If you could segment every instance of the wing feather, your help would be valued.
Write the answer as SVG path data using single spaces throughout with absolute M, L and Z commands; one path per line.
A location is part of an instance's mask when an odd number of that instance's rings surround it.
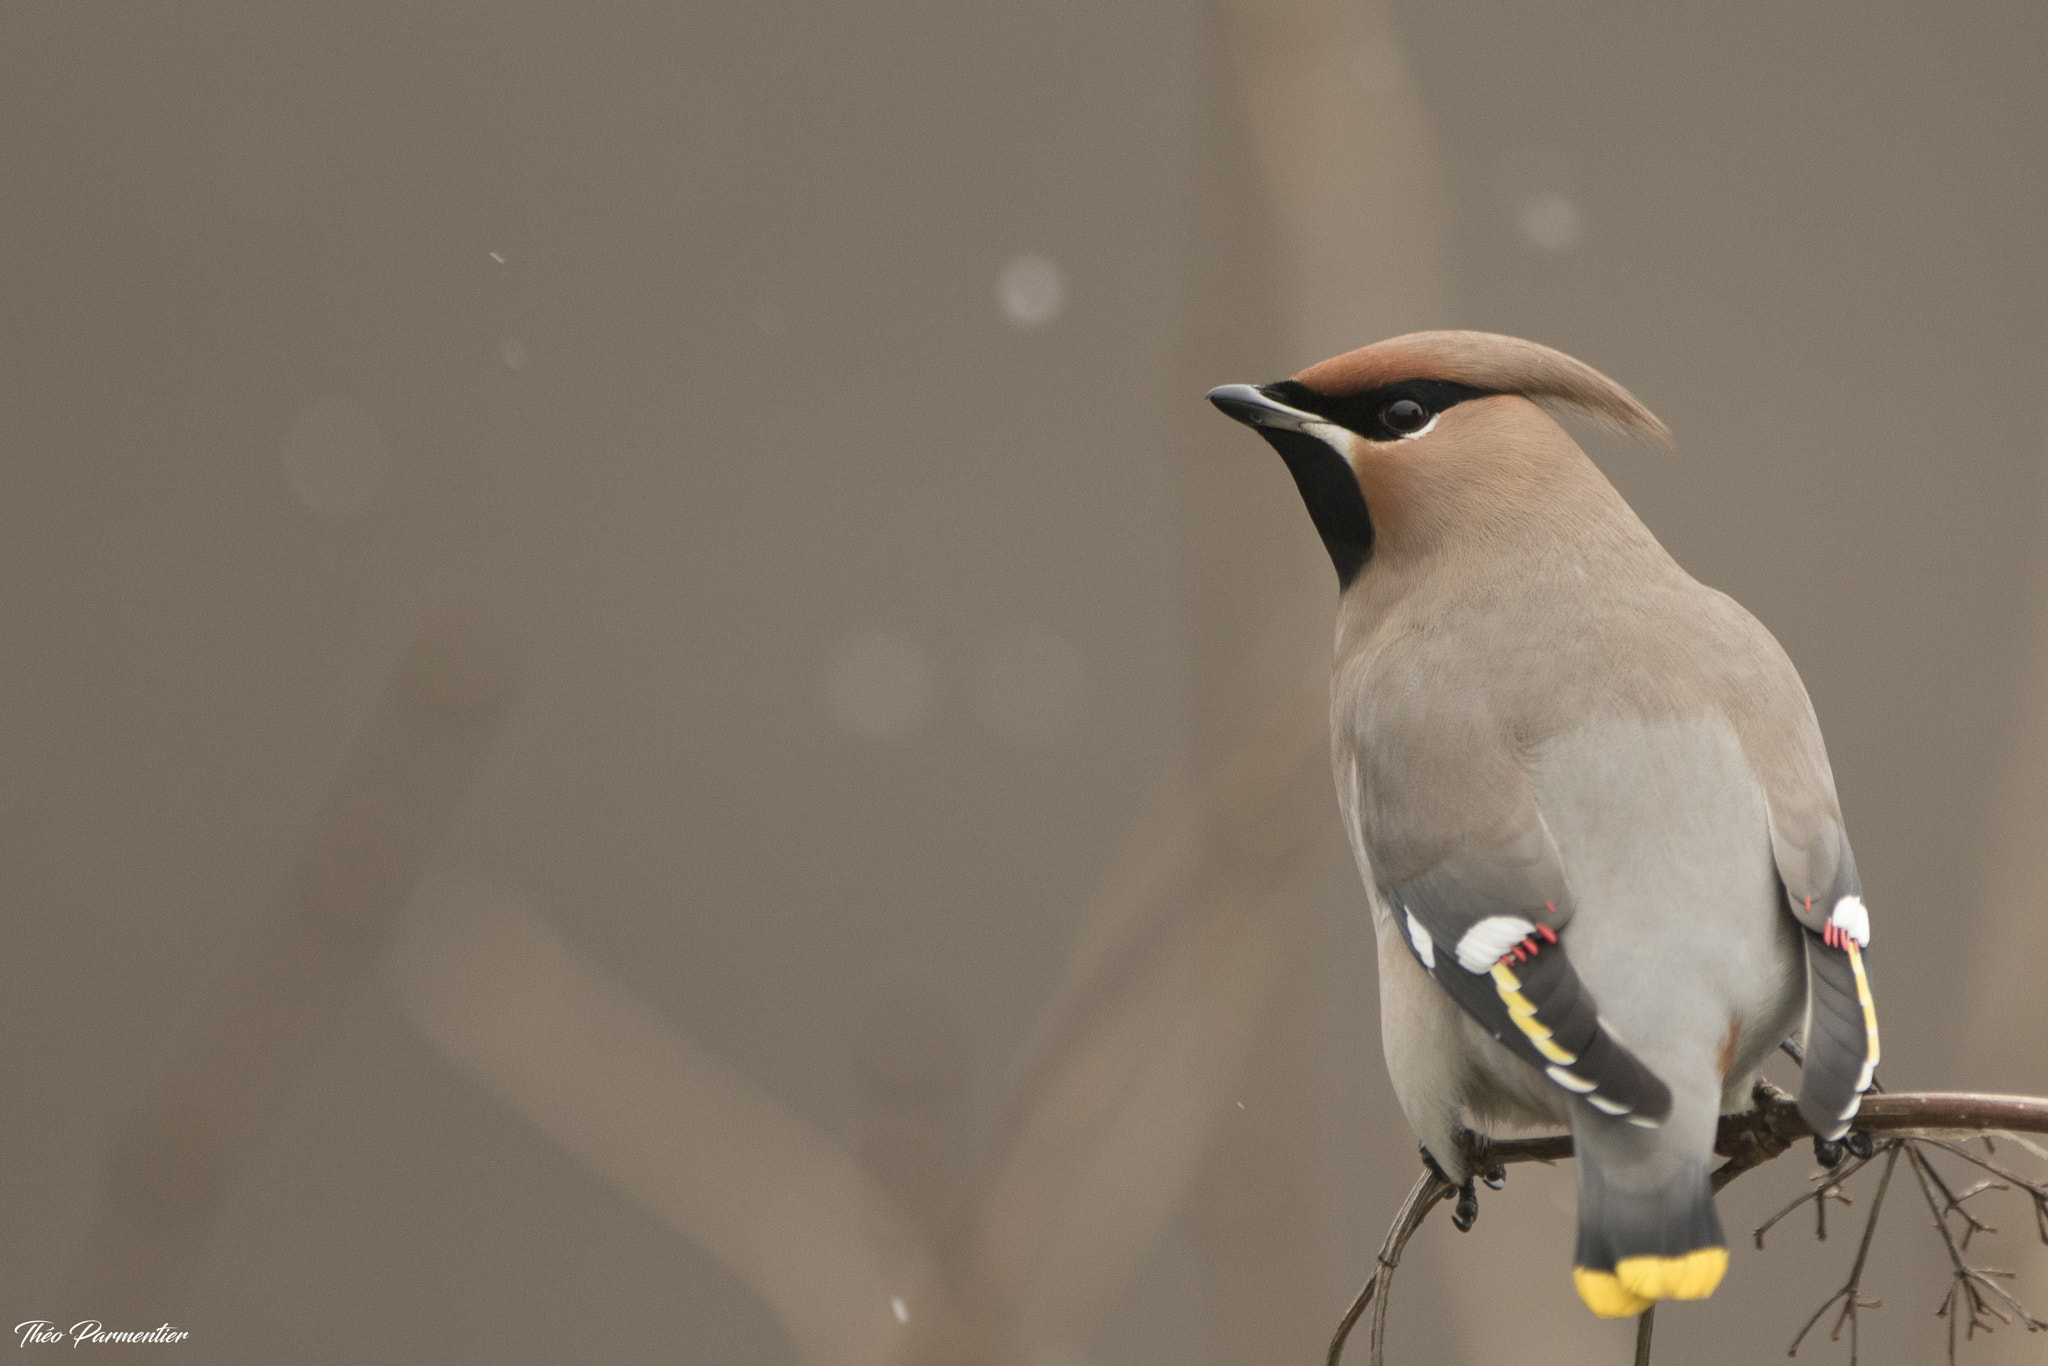
M 1503 885 L 1510 880 L 1497 865 L 1482 880 L 1459 877 L 1467 869 L 1447 864 L 1384 892 L 1394 913 L 1408 926 L 1410 948 L 1424 968 L 1490 1035 L 1542 1072 L 1552 1084 L 1605 1112 L 1652 1128 L 1671 1114 L 1669 1088 L 1608 1031 L 1587 988 L 1571 963 L 1562 934 L 1570 918 L 1569 900 L 1556 893 L 1545 898 L 1537 888 L 1518 898 Z M 1502 936 L 1519 928 L 1523 933 L 1503 941 Z
M 1860 877 L 1844 830 L 1832 814 L 1809 823 L 1814 830 L 1808 839 L 1794 838 L 1774 807 L 1771 812 L 1771 839 L 1788 912 L 1803 926 L 1808 990 L 1799 1106 L 1815 1133 L 1832 1140 L 1846 1133 L 1872 1080 L 1881 1053 L 1868 969 L 1868 916 L 1863 907 Z

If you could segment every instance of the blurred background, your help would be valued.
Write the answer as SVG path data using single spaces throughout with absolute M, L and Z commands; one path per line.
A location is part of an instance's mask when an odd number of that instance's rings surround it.
M 135 1354 L 212 1361 L 1225 1364 L 1315 1361 L 1418 1167 L 1380 1061 L 1372 932 L 1330 797 L 1321 701 L 1335 583 L 1282 466 L 1200 396 L 1415 327 L 1478 326 L 1559 346 L 1627 384 L 1678 433 L 1676 453 L 1583 440 L 1678 560 L 1758 613 L 1799 663 L 1822 719 L 1877 922 L 1888 1085 L 2048 1091 L 2048 840 L 2048 10 L 2034 4 L 1431 5 L 1362 0 L 1135 0 L 1121 4 L 87 5 L 20 1 L 0 13 L 0 635 L 9 965 L 0 1001 L 0 1311 L 193 1334 Z M 1440 1216 L 1415 1240 L 1394 1293 L 1392 1355 L 1416 1363 L 1626 1361 L 1633 1325 L 1596 1324 L 1569 1291 L 1571 1171 L 1527 1167 L 1461 1237 Z M 1716 1299 L 1660 1316 L 1659 1363 L 1774 1359 L 1843 1274 L 1854 1239 L 1783 1225 L 1759 1254 L 1745 1234 L 1803 1186 L 1796 1153 L 1723 1197 L 1735 1264 Z M 1919 1206 L 1899 1202 L 1880 1232 L 1862 1360 L 1917 1364 L 1939 1352 L 1940 1254 Z M 2014 1205 L 1990 1259 L 2048 1309 L 2048 1268 Z M 2039 1361 L 2042 1339 L 2002 1331 L 1964 1360 Z

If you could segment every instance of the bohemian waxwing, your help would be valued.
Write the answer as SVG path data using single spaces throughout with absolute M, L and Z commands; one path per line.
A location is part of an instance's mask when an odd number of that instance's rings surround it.
M 1816 718 L 1796 671 L 1773 636 L 1737 603 L 1687 576 L 1543 405 L 1562 405 L 1666 441 L 1665 427 L 1621 386 L 1560 352 L 1507 336 L 1446 330 L 1405 335 L 1327 360 L 1274 385 L 1225 385 L 1207 395 L 1222 412 L 1257 429 L 1285 460 L 1337 570 L 1341 590 L 1332 691 L 1332 749 L 1341 811 L 1372 906 L 1380 960 L 1384 1048 L 1398 1101 L 1435 1163 L 1453 1183 L 1470 1183 L 1460 1128 L 1568 1122 L 1578 1152 L 1577 1292 L 1603 1318 L 1637 1314 L 1659 1299 L 1709 1296 L 1728 1257 L 1709 1185 L 1717 1116 L 1744 1108 L 1760 1065 L 1804 1021 L 1801 1110 L 1819 1136 L 1843 1136 L 1878 1063 L 1878 1034 L 1864 959 L 1869 923 Z

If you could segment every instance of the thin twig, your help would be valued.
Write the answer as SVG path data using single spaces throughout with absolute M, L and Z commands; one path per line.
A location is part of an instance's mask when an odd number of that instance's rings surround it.
M 1857 1254 L 1844 1287 L 1822 1303 L 1795 1337 L 1788 1351 L 1788 1356 L 1796 1356 L 1799 1345 L 1828 1309 L 1838 1300 L 1842 1301 L 1842 1308 L 1830 1333 L 1830 1341 L 1838 1341 L 1845 1322 L 1850 1331 L 1851 1342 L 1850 1366 L 1856 1366 L 1859 1344 L 1860 1308 L 1880 1308 L 1883 1301 L 1861 1301 L 1860 1285 L 1887 1189 L 1905 1142 L 1896 1140 L 1887 1144 L 1885 1165 L 1872 1201 Z
M 2033 1202 L 2037 1225 L 2037 1232 L 2044 1244 L 2048 1244 L 2048 1185 L 2030 1180 L 1979 1157 L 1957 1144 L 1938 1138 L 1923 1138 L 1920 1142 L 1952 1154 L 1990 1173 L 2000 1181 L 2027 1193 Z
M 1392 1277 L 1405 1246 L 1436 1204 L 1456 1191 L 1434 1168 L 1425 1168 L 1398 1213 L 1377 1258 L 1375 1268 L 1337 1328 L 1327 1352 L 1326 1366 L 1339 1366 L 1346 1339 L 1367 1306 L 1377 1298 L 1369 1342 L 1370 1366 L 1383 1366 L 1385 1312 Z
M 2048 1161 L 2048 1147 L 2044 1147 L 2021 1134 L 2005 1131 L 1998 1131 L 1997 1137 L 2009 1139 L 2044 1161 Z M 1982 1136 L 1987 1146 L 1987 1151 L 1996 1152 L 1992 1134 L 1988 1133 Z
M 1952 1211 L 1964 1220 L 1960 1248 L 1967 1251 L 1972 1236 L 1977 1232 L 1996 1233 L 1996 1229 L 1982 1221 L 1964 1207 L 1963 1202 L 1987 1190 L 2011 1190 L 2010 1184 L 1994 1181 L 1984 1181 L 1958 1195 L 1925 1158 L 1916 1151 L 1915 1157 L 1925 1182 L 1931 1182 L 1942 1198 L 1943 1202 L 1938 1218 Z
M 1995 1277 L 2010 1278 L 2011 1274 L 1968 1265 L 1946 1220 L 1946 1211 L 1935 1192 L 1942 1184 L 1916 1146 L 1908 1144 L 1913 1169 L 1951 1262 L 1951 1285 L 1936 1316 L 1949 1318 L 1948 1353 L 1951 1366 L 1956 1362 L 1956 1326 L 1966 1310 L 1968 1315 L 1964 1341 L 1972 1340 L 1979 1327 L 1988 1332 L 1994 1327 L 1987 1314 L 2009 1325 L 2016 1317 L 2030 1332 L 2048 1329 L 2048 1324 L 2033 1318 L 2012 1294 L 1996 1283 Z
M 1634 1366 L 1650 1366 L 1652 1340 L 1654 1327 L 1655 1303 L 1639 1315 L 1635 1349 Z
M 1854 1204 L 1841 1189 L 1842 1185 L 1878 1159 L 1879 1153 L 1873 1153 L 1870 1158 L 1852 1159 L 1849 1165 L 1832 1172 L 1823 1172 L 1813 1179 L 1820 1183 L 1817 1188 L 1795 1198 L 1754 1230 L 1754 1244 L 1758 1250 L 1763 1250 L 1765 1234 L 1784 1218 L 1811 1200 L 1822 1213 L 1818 1217 L 1816 1237 L 1818 1241 L 1826 1241 L 1824 1214 L 1826 1198 L 1832 1197 L 1847 1205 Z

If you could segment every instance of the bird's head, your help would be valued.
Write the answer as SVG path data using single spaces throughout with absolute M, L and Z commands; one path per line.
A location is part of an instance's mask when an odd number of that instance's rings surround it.
M 1286 461 L 1345 588 L 1376 552 L 1419 553 L 1453 539 L 1554 516 L 1561 505 L 1620 499 L 1545 408 L 1572 407 L 1616 427 L 1668 443 L 1670 433 L 1650 411 L 1610 378 L 1560 352 L 1517 338 L 1470 331 L 1430 331 L 1395 337 L 1318 363 L 1285 380 L 1261 386 L 1224 385 L 1207 395 L 1222 412 L 1257 429 Z

